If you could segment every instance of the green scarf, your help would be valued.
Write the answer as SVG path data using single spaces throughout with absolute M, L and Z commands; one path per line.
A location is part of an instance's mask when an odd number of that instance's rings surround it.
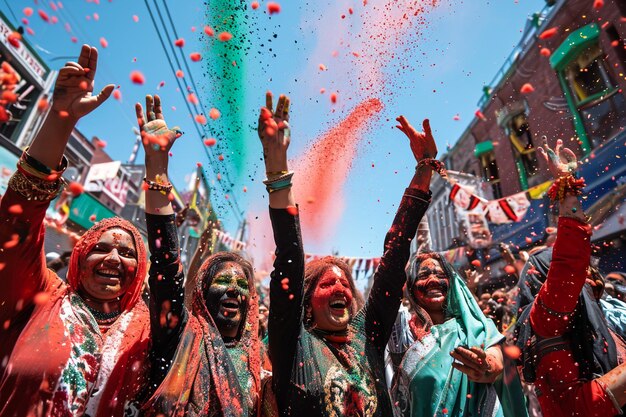
M 450 279 L 450 286 L 447 296 L 446 315 L 448 319 L 441 325 L 430 325 L 430 332 L 420 340 L 414 341 L 405 353 L 394 381 L 392 392 L 404 415 L 413 417 L 452 416 L 498 417 L 527 416 L 525 401 L 519 379 L 509 368 L 495 384 L 484 384 L 471 382 L 465 374 L 452 367 L 453 359 L 449 353 L 459 346 L 482 346 L 486 349 L 501 342 L 505 338 L 497 329 L 493 321 L 485 317 L 465 283 L 445 260 L 437 258 Z M 428 326 L 428 315 L 415 301 L 409 290 L 409 298 L 417 319 Z M 410 278 L 406 288 L 411 288 L 415 280 Z M 407 333 L 412 331 L 407 328 L 393 330 Z

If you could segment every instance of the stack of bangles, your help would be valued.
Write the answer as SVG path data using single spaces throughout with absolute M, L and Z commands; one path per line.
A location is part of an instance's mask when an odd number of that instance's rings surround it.
M 444 163 L 440 161 L 433 158 L 424 158 L 419 161 L 417 165 L 416 169 L 423 166 L 427 166 L 431 167 L 433 171 L 437 172 L 443 179 L 447 178 L 447 172 Z
M 292 185 L 291 181 L 294 174 L 294 171 L 278 171 L 276 172 L 266 172 L 267 179 L 263 181 L 269 194 L 281 190 L 290 188 Z
M 571 195 L 578 196 L 582 194 L 582 189 L 586 186 L 584 178 L 576 178 L 571 174 L 556 179 L 548 191 L 549 198 L 553 201 L 562 201 L 567 195 Z
M 23 152 L 17 164 L 17 172 L 10 178 L 8 186 L 29 200 L 42 201 L 49 201 L 55 198 L 66 184 L 62 176 L 63 173 L 67 167 L 68 161 L 64 156 L 60 165 L 56 170 L 48 167 L 36 159 L 30 156 L 27 147 Z
M 166 195 L 170 193 L 173 187 L 171 183 L 160 180 L 162 179 L 157 175 L 156 177 L 156 181 L 151 181 L 144 177 L 143 181 L 144 181 L 147 186 L 147 190 L 158 191 L 162 194 Z

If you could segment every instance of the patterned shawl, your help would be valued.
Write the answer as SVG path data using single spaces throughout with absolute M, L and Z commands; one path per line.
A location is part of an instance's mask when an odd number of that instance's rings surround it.
M 257 415 L 258 395 L 261 387 L 260 376 L 260 343 L 258 335 L 258 296 L 255 288 L 253 275 L 249 277 L 250 298 L 245 320 L 240 327 L 240 333 L 236 347 L 227 348 L 207 308 L 204 295 L 211 284 L 213 277 L 207 276 L 210 257 L 202 264 L 192 296 L 191 313 L 176 351 L 173 362 L 167 375 L 152 397 L 144 406 L 147 415 L 186 416 L 211 416 L 240 417 Z
M 53 287 L 46 302 L 37 304 L 13 348 L 1 386 L 13 386 L 14 395 L 22 402 L 8 405 L 9 409 L 24 415 L 31 413 L 46 416 L 100 416 L 123 415 L 126 406 L 142 388 L 147 365 L 146 354 L 149 338 L 149 314 L 145 303 L 140 299 L 146 268 L 146 253 L 142 238 L 132 224 L 120 218 L 114 218 L 101 221 L 88 230 L 77 243 L 71 256 L 67 286 L 53 273 L 48 272 L 49 288 Z M 122 299 L 123 312 L 105 334 L 101 333 L 96 321 L 77 292 L 80 280 L 79 265 L 93 247 L 104 232 L 111 228 L 121 228 L 129 232 L 134 239 L 137 253 L 138 265 L 133 282 Z

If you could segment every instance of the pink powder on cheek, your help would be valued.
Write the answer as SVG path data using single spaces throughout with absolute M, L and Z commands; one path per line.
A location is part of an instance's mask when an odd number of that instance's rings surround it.
M 333 285 L 325 288 L 317 287 L 314 292 L 311 301 L 312 307 L 318 309 L 327 306 L 332 296 L 338 293 L 343 293 L 346 298 L 348 308 L 351 305 L 353 297 L 350 289 L 346 287 L 338 281 Z

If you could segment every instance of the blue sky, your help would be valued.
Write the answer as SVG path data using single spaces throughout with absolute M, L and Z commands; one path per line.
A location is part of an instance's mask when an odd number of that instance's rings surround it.
M 527 18 L 545 5 L 545 0 L 443 0 L 437 8 L 425 14 L 415 33 L 405 34 L 407 42 L 389 45 L 381 69 L 386 91 L 380 98 L 386 108 L 363 140 L 344 187 L 345 208 L 335 232 L 320 242 L 304 242 L 309 253 L 324 254 L 338 250 L 343 256 L 366 257 L 380 256 L 384 237 L 403 191 L 410 179 L 415 165 L 405 138 L 393 128 L 395 116 L 403 114 L 418 127 L 425 116 L 430 118 L 441 154 L 457 139 L 474 116 L 483 85 L 489 82 L 519 40 Z M 122 102 L 111 99 L 91 115 L 80 121 L 79 129 L 88 136 L 96 135 L 108 143 L 106 150 L 115 158 L 126 162 L 133 146 L 135 121 L 133 105 L 146 94 L 159 92 L 164 103 L 166 119 L 172 125 L 179 125 L 185 134 L 174 147 L 170 173 L 176 186 L 183 189 L 186 175 L 195 169 L 196 163 L 209 164 L 192 118 L 187 111 L 150 18 L 146 3 L 153 4 L 153 0 L 100 0 L 99 4 L 80 0 L 66 0 L 61 11 L 52 11 L 47 2 L 28 0 L 0 0 L 0 9 L 10 19 L 24 17 L 22 10 L 31 6 L 35 11 L 28 24 L 36 33 L 25 37 L 53 69 L 61 68 L 68 56 L 76 56 L 82 42 L 97 45 L 101 53 L 95 88 L 111 83 L 121 86 Z M 281 1 L 281 13 L 270 17 L 265 10 L 265 0 L 258 10 L 249 10 L 251 50 L 247 66 L 245 119 L 249 128 L 253 126 L 266 89 L 291 95 L 293 103 L 291 121 L 293 138 L 289 156 L 296 157 L 319 135 L 341 120 L 364 95 L 354 81 L 363 68 L 333 60 L 332 51 L 341 47 L 368 48 L 368 39 L 356 38 L 368 25 L 367 16 L 358 21 L 358 11 L 374 7 L 384 0 L 371 0 L 364 7 L 361 0 Z M 204 53 L 202 62 L 188 62 L 198 85 L 197 93 L 208 109 L 212 105 L 204 95 L 208 87 L 201 84 L 211 66 L 210 56 L 205 54 L 207 38 L 202 34 L 207 6 L 200 0 L 157 0 L 168 5 L 179 36 L 185 38 L 184 55 L 196 51 Z M 258 184 L 263 175 L 260 146 L 253 128 L 243 130 L 248 156 L 247 169 L 231 190 L 241 208 L 265 215 L 266 200 L 265 189 Z M 233 235 L 239 223 L 219 187 L 215 186 L 214 201 L 226 230 Z M 36 15 L 39 7 L 59 17 L 60 23 L 46 23 Z M 141 87 L 130 82 L 129 75 L 132 70 L 141 70 L 147 80 Z M 329 91 L 339 91 L 339 102 L 332 106 L 327 96 Z M 66 22 L 72 26 L 72 36 L 63 28 Z M 109 43 L 105 49 L 100 47 L 101 36 Z M 319 72 L 319 64 L 327 65 L 328 71 Z M 329 89 L 325 96 L 319 93 L 321 87 Z M 357 12 L 354 17 L 347 13 L 351 7 Z M 212 170 L 208 170 L 210 179 L 216 181 Z M 78 37 L 78 43 L 71 43 L 71 36 Z M 157 87 L 163 80 L 166 84 L 157 91 Z M 452 120 L 458 113 L 460 121 Z

